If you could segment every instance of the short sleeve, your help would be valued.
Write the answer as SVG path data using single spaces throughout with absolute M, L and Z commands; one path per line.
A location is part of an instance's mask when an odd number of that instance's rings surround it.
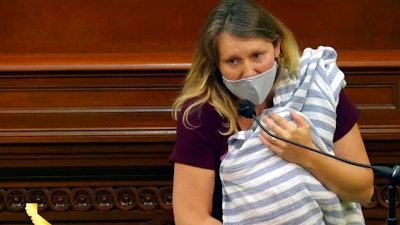
M 359 112 L 358 110 L 352 103 L 348 98 L 343 90 L 341 90 L 339 98 L 339 102 L 336 110 L 337 114 L 336 124 L 336 128 L 334 136 L 334 142 L 338 140 L 344 136 L 354 125 L 357 121 L 359 117 Z
M 210 104 L 205 103 L 196 110 L 193 110 L 189 115 L 188 119 L 192 127 L 188 127 L 183 124 L 182 117 L 182 112 L 187 108 L 188 104 L 184 105 L 177 120 L 177 129 L 175 147 L 170 157 L 170 161 L 194 166 L 209 169 L 215 170 L 219 163 L 220 156 L 222 155 L 227 147 L 226 140 L 228 139 L 219 133 L 223 128 L 223 119 Z

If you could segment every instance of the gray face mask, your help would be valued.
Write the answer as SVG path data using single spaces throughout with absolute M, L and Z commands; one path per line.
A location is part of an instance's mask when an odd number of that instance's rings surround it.
M 231 91 L 234 95 L 243 100 L 246 99 L 252 102 L 253 104 L 258 105 L 262 103 L 266 98 L 271 90 L 276 76 L 278 66 L 275 61 L 272 68 L 258 75 L 251 77 L 238 80 L 229 80 L 222 76 L 223 82 L 229 91 Z

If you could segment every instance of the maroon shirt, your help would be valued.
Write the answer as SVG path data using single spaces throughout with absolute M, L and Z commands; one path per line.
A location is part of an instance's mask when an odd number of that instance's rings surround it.
M 182 121 L 182 115 L 180 114 L 177 121 L 177 130 L 175 148 L 170 157 L 170 161 L 194 166 L 202 168 L 214 170 L 216 174 L 214 191 L 212 216 L 222 222 L 222 188 L 219 173 L 219 167 L 221 162 L 221 158 L 227 150 L 227 141 L 229 136 L 224 136 L 219 133 L 228 130 L 223 125 L 225 121 L 215 110 L 211 105 L 206 103 L 197 111 L 190 114 L 189 119 L 191 125 L 196 128 L 190 129 L 186 128 Z M 343 91 L 340 93 L 339 102 L 337 108 L 337 119 L 336 130 L 334 136 L 334 142 L 344 136 L 354 125 L 357 121 L 359 114 L 358 110 L 349 100 Z M 181 113 L 193 102 L 189 101 L 182 107 Z

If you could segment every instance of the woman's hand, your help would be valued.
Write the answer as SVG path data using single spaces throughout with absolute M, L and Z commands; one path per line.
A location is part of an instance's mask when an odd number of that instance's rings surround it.
M 272 133 L 279 137 L 304 145 L 310 147 L 315 147 L 312 141 L 310 125 L 298 114 L 291 110 L 290 114 L 294 122 L 294 123 L 288 121 L 284 118 L 273 112 L 262 118 L 263 122 L 265 123 Z M 260 135 L 260 139 L 264 145 L 265 145 L 272 151 L 280 157 L 287 161 L 301 165 L 307 162 L 306 158 L 308 151 L 302 148 L 286 142 L 282 141 L 270 136 L 266 132 L 262 131 Z
M 373 173 L 371 169 L 354 166 L 315 152 L 306 150 L 300 147 L 294 145 L 274 138 L 262 131 L 259 137 L 263 144 L 283 159 L 299 165 L 307 170 L 312 174 L 325 186 L 333 192 L 337 194 L 341 199 L 360 203 L 367 202 L 371 199 L 373 192 Z M 291 123 L 275 113 L 271 113 L 266 117 L 262 118 L 263 122 L 269 127 L 271 131 L 278 136 L 309 147 L 317 148 L 312 142 L 310 125 L 304 119 L 293 111 L 290 114 L 295 123 Z M 371 165 L 370 164 L 357 123 L 341 138 L 334 143 L 333 150 L 336 156 L 359 163 Z

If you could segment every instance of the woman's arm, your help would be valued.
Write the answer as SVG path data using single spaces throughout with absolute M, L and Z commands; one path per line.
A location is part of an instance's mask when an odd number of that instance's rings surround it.
M 175 225 L 221 225 L 222 223 L 211 216 L 215 174 L 213 170 L 196 167 L 179 163 L 175 163 L 174 166 L 173 193 L 173 206 Z
M 346 191 L 346 185 L 344 185 L 344 189 L 343 194 L 345 199 L 351 199 L 352 197 L 361 196 L 357 202 L 366 202 L 370 201 L 374 191 L 373 185 L 374 177 L 372 169 L 364 168 L 353 166 L 347 165 L 339 170 L 343 173 L 343 178 L 348 186 Z M 340 139 L 334 143 L 334 151 L 336 156 L 360 163 L 370 165 L 370 162 L 363 142 L 361 136 L 357 123 L 356 123 L 348 133 Z M 345 173 L 348 173 L 347 169 L 355 171 L 351 172 L 357 177 L 353 177 Z M 333 188 L 335 188 L 333 184 Z
M 270 149 L 283 159 L 297 164 L 308 170 L 311 173 L 323 184 L 329 189 L 338 195 L 342 199 L 361 203 L 367 202 L 371 199 L 373 192 L 373 171 L 370 169 L 354 166 L 326 156 L 310 151 L 304 149 L 279 140 L 274 140 L 264 132 L 260 136 L 261 141 Z M 311 147 L 316 148 L 312 142 L 310 128 L 303 118 L 292 111 L 291 115 L 294 120 L 296 125 L 290 123 L 283 118 L 272 112 L 268 117 L 262 119 L 272 131 L 279 136 L 302 144 Z M 341 138 L 334 143 L 334 151 L 337 156 L 356 162 L 366 164 L 370 164 L 357 124 L 353 124 L 355 125 Z

